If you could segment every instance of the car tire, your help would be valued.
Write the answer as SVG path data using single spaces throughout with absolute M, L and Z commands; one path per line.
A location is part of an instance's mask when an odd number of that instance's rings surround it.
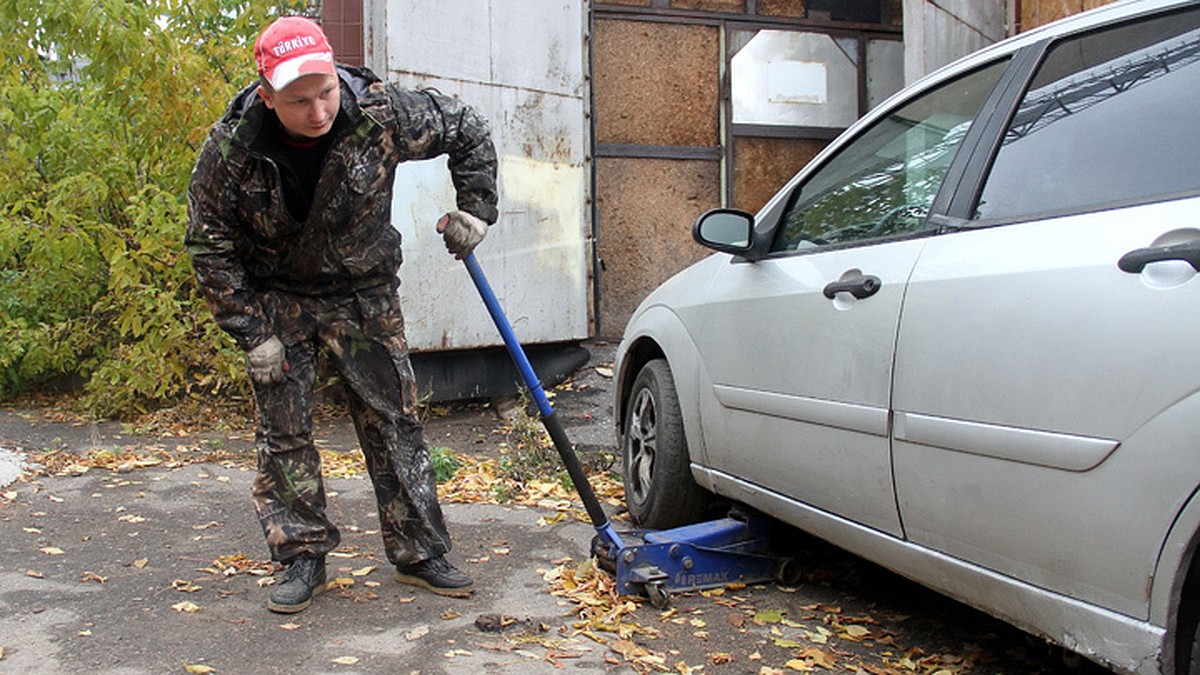
M 714 497 L 695 483 L 690 470 L 690 461 L 681 412 L 673 377 L 668 363 L 661 358 L 645 364 L 636 377 L 627 398 L 622 431 L 622 456 L 627 507 L 635 525 L 653 529 L 666 529 L 699 521 L 707 514 Z
M 1189 666 L 1186 672 L 1190 675 L 1200 675 L 1200 623 L 1199 621 L 1193 631 L 1190 654 Z

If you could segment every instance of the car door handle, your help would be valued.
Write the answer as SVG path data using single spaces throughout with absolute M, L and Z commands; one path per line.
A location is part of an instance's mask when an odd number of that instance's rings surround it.
M 881 289 L 881 281 L 878 277 L 871 275 L 861 275 L 855 277 L 840 279 L 825 286 L 823 292 L 826 298 L 832 300 L 840 292 L 847 292 L 857 299 L 862 299 L 872 296 Z
M 1196 272 L 1200 272 L 1200 241 L 1192 241 L 1187 243 L 1136 249 L 1125 254 L 1118 260 L 1118 268 L 1124 272 L 1134 274 L 1140 274 L 1148 263 L 1171 260 L 1180 260 L 1188 262 Z

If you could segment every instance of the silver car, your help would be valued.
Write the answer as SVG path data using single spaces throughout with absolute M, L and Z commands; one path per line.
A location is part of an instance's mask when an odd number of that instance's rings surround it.
M 745 504 L 1124 673 L 1200 673 L 1200 278 L 1200 3 L 1138 0 L 1112 4 L 989 47 L 910 85 L 860 120 L 803 169 L 756 215 L 725 208 L 705 214 L 693 225 L 696 240 L 717 252 L 663 283 L 631 318 L 617 354 L 617 415 L 630 513 L 644 527 L 663 528 L 704 519 L 714 498 Z

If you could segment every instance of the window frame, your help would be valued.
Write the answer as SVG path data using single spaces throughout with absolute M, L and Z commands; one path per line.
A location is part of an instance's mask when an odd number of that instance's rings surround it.
M 760 243 L 758 247 L 766 259 L 814 254 L 936 235 L 959 227 L 955 219 L 947 217 L 947 210 L 957 192 L 968 179 L 973 157 L 997 135 L 997 112 L 1010 108 L 1010 100 L 1024 90 L 1020 85 L 1029 71 L 1030 59 L 1037 58 L 1026 49 L 1001 52 L 941 77 L 929 81 L 927 85 L 909 92 L 901 98 L 893 98 L 856 124 L 852 134 L 831 145 L 793 178 L 761 212 L 758 227 Z M 1004 61 L 1008 62 L 981 106 L 973 122 L 955 151 L 926 215 L 925 226 L 901 233 L 799 249 L 770 251 L 784 223 L 784 218 L 813 176 L 825 169 L 829 163 L 894 113 L 945 85 L 996 65 Z
M 1153 9 L 1075 31 L 1054 35 L 1026 46 L 1013 53 L 1012 78 L 987 122 L 982 142 L 973 147 L 970 157 L 964 158 L 956 187 L 945 192 L 946 202 L 934 218 L 934 208 L 930 210 L 931 218 L 944 231 L 979 229 L 1110 210 L 1116 208 L 1167 201 L 1197 195 L 1200 191 L 1137 197 L 1087 205 L 1018 215 L 981 218 L 973 218 L 984 188 L 1009 127 L 1019 110 L 1025 95 L 1051 51 L 1062 43 L 1121 28 L 1126 25 L 1157 18 L 1170 14 L 1197 10 L 1189 5 L 1183 5 L 1166 12 Z M 943 196 L 939 194 L 934 206 Z

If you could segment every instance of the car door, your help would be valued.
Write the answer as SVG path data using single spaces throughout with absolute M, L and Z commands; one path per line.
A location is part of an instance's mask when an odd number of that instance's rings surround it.
M 1134 616 L 1144 617 L 1157 556 L 1176 512 L 1200 479 L 1200 463 L 1195 458 L 1200 361 L 1193 352 L 1200 335 L 1200 173 L 1195 169 L 1200 143 L 1200 10 L 1193 8 L 1052 43 L 1013 116 L 974 207 L 959 224 L 962 230 L 929 240 L 914 269 L 900 325 L 895 372 L 895 478 L 902 519 L 910 540 L 1023 580 Z
M 701 423 L 711 467 L 772 491 L 892 534 L 900 534 L 891 477 L 889 414 L 893 351 L 905 285 L 929 232 L 925 216 L 957 150 L 1006 65 L 1002 61 L 977 70 L 896 105 L 782 194 L 757 225 L 772 231 L 771 255 L 755 262 L 735 259 L 717 273 L 709 292 L 697 341 L 713 388 L 701 409 Z

